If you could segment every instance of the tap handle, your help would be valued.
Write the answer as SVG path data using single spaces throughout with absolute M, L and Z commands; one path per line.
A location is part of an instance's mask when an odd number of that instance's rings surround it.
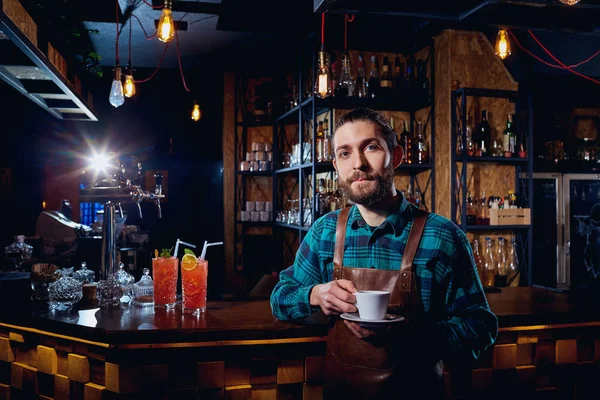
M 158 172 L 154 174 L 155 180 L 155 194 L 162 194 L 162 186 L 163 174 L 159 172 Z
M 158 218 L 161 219 L 162 219 L 162 210 L 160 200 L 160 198 L 156 197 L 154 200 L 155 204 L 157 208 L 158 214 Z
M 136 202 L 139 214 L 139 217 L 140 219 L 143 218 L 141 204 L 142 198 L 140 197 L 137 202 Z

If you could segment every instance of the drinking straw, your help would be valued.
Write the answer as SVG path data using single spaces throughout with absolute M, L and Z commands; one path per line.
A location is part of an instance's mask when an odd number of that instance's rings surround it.
M 176 242 L 175 248 L 174 251 L 174 256 L 177 257 L 178 255 L 178 251 L 179 245 L 180 243 L 187 246 L 192 248 L 196 248 L 196 245 L 182 241 L 178 238 Z
M 212 246 L 221 245 L 224 243 L 222 242 L 217 242 L 209 243 L 206 241 L 205 240 L 202 252 L 200 257 L 201 259 L 205 259 L 206 251 L 207 247 Z

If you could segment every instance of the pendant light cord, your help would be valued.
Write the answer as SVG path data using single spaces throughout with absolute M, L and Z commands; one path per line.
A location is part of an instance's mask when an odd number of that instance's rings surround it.
M 116 57 L 115 64 L 118 65 L 119 63 L 119 2 L 120 1 L 116 0 L 116 47 L 115 45 L 116 53 Z
M 347 26 L 348 22 L 353 22 L 355 18 L 354 14 L 351 18 L 346 14 L 345 13 L 344 20 L 344 50 L 347 51 Z

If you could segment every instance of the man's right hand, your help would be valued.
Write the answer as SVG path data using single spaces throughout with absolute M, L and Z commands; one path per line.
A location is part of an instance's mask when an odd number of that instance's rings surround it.
M 355 305 L 356 299 L 353 293 L 357 291 L 357 289 L 352 281 L 341 279 L 322 284 L 314 285 L 310 294 L 310 304 L 313 306 L 320 306 L 323 311 L 326 315 L 336 315 L 348 312 L 358 312 Z

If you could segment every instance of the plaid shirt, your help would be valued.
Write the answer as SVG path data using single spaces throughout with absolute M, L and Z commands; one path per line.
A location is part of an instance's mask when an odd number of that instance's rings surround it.
M 496 339 L 498 325 L 496 317 L 490 310 L 478 274 L 471 247 L 464 232 L 448 219 L 432 213 L 428 217 L 420 244 L 415 256 L 413 265 L 427 323 L 420 334 L 422 339 L 438 345 L 437 352 L 441 358 L 461 354 L 476 358 Z M 309 295 L 314 285 L 332 281 L 336 226 L 339 209 L 318 219 L 308 232 L 297 252 L 294 264 L 280 273 L 280 280 L 271 294 L 271 304 L 273 315 L 279 320 L 291 320 L 303 318 L 320 308 L 310 306 Z M 397 212 L 391 213 L 379 227 L 371 227 L 365 221 L 355 205 L 351 208 L 347 225 L 343 266 L 395 270 L 400 269 L 402 256 L 412 224 L 415 207 L 402 198 Z

